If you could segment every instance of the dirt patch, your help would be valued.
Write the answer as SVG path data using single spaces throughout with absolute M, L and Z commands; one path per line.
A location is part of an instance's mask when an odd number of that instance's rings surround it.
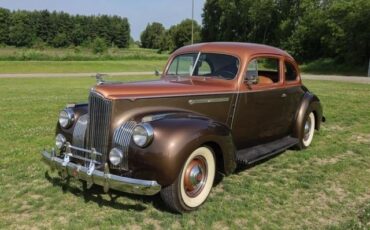
M 213 222 L 212 229 L 219 230 L 225 230 L 230 229 L 225 223 L 221 221 L 218 221 L 214 223 Z
M 312 159 L 314 165 L 315 164 L 321 166 L 335 164 L 339 162 L 340 161 L 344 160 L 349 157 L 353 156 L 355 154 L 353 151 L 349 150 L 349 151 L 344 152 L 346 153 L 337 154 L 329 158 L 318 158 L 316 157 Z
M 129 229 L 134 230 L 140 230 L 143 228 L 141 226 L 137 225 L 131 225 L 130 224 Z
M 248 222 L 248 220 L 243 218 L 239 218 L 239 219 L 234 220 L 234 223 L 242 229 L 246 227 Z
M 365 134 L 361 133 L 361 134 L 352 135 L 350 139 L 351 142 L 353 142 L 361 144 L 370 144 L 370 134 Z
M 149 218 L 145 218 L 144 223 L 146 225 L 151 225 L 153 226 L 155 230 L 159 230 L 163 228 L 160 226 L 160 222 L 157 220 L 156 220 Z
M 325 130 L 330 131 L 344 131 L 345 129 L 345 128 L 338 125 L 331 125 L 329 126 L 325 126 L 321 127 Z

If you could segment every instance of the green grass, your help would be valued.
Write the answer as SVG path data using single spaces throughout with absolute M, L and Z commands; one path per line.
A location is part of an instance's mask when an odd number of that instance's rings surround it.
M 335 60 L 328 58 L 324 58 L 326 59 L 321 59 L 307 63 L 301 65 L 300 67 L 302 72 L 306 73 L 319 74 L 341 75 L 350 76 L 367 76 L 368 66 L 367 64 L 360 66 L 362 65 L 354 65 L 350 64 L 336 63 Z
M 153 71 L 157 69 L 161 71 L 166 61 L 162 60 L 126 60 L 124 61 L 0 61 L 0 73 L 68 73 L 73 73 L 96 72 L 115 72 L 138 71 Z
M 83 193 L 80 183 L 72 180 L 69 186 L 53 173 L 47 175 L 48 168 L 41 162 L 39 153 L 44 147 L 52 148 L 54 140 L 54 130 L 58 112 L 68 102 L 86 101 L 89 88 L 95 83 L 93 78 L 35 78 L 33 79 L 0 79 L 0 228 L 12 229 L 17 228 L 65 229 L 96 228 L 109 229 L 114 228 L 157 229 L 161 228 L 190 229 L 196 228 L 237 229 L 370 229 L 370 201 L 370 89 L 367 85 L 316 81 L 305 81 L 306 85 L 320 97 L 324 106 L 327 121 L 316 135 L 310 148 L 303 151 L 288 151 L 263 163 L 241 171 L 225 178 L 215 186 L 207 202 L 197 211 L 189 214 L 175 215 L 167 212 L 158 195 L 153 197 L 135 196 L 117 192 L 106 195 L 99 187 Z M 136 77 L 129 80 L 143 79 L 148 77 Z
M 38 49 L 32 48 L 0 47 L 0 60 L 3 61 L 72 61 L 91 61 L 116 60 L 167 60 L 168 54 L 166 53 L 160 54 L 155 50 L 151 49 L 135 48 L 133 47 L 125 49 L 113 48 L 109 48 L 106 53 L 100 54 L 94 54 L 91 49 L 87 48 L 80 47 L 62 48 L 50 48 L 50 47 Z

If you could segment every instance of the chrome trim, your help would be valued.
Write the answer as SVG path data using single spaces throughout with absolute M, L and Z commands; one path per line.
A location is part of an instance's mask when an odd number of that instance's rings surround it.
M 229 98 L 223 97 L 225 98 L 213 98 L 197 99 L 192 99 L 187 102 L 191 105 L 197 104 L 212 103 L 226 102 L 229 101 Z
M 129 122 L 124 122 L 121 126 L 114 131 L 113 140 L 113 147 L 116 147 L 121 149 L 123 154 L 123 157 L 122 162 L 118 167 L 125 170 L 128 170 L 128 155 L 129 145 L 132 139 L 133 130 L 137 124 L 135 121 L 127 121 Z M 116 167 L 114 166 L 112 165 L 112 167 Z
M 59 134 L 56 135 L 55 140 L 55 145 L 58 150 L 61 150 L 64 146 L 66 143 L 67 142 L 65 137 L 64 135 L 59 133 Z M 59 147 L 58 144 L 56 143 L 61 142 L 61 144 Z
M 190 74 L 190 76 L 193 76 L 194 72 L 196 68 L 196 66 L 198 63 L 201 53 L 202 52 L 198 52 L 198 53 L 195 63 L 194 61 L 194 65 Z
M 60 112 L 60 113 L 64 111 L 67 115 L 67 119 L 68 123 L 67 122 L 66 126 L 62 126 L 62 124 L 60 124 L 60 115 L 59 113 L 59 117 L 58 121 L 61 127 L 66 128 L 68 128 L 72 126 L 75 120 L 75 115 L 73 109 L 69 107 L 68 107 L 64 109 Z
M 109 152 L 109 136 L 111 119 L 112 105 L 111 100 L 105 98 L 100 94 L 94 91 L 91 91 L 89 97 L 89 105 L 88 111 L 89 121 L 87 135 L 87 142 L 86 147 L 90 149 L 95 148 L 99 152 L 100 152 L 104 155 L 96 160 L 104 163 L 107 159 Z
M 81 116 L 80 116 L 76 123 L 73 133 L 72 142 L 73 145 L 77 147 L 84 148 L 85 146 L 85 139 L 88 122 L 88 115 L 86 114 Z M 77 150 L 73 152 L 83 157 L 85 157 L 85 153 Z
M 95 149 L 90 150 L 81 148 L 74 146 L 73 146 L 68 143 L 66 144 L 67 148 L 70 147 L 68 148 L 80 151 L 87 153 L 94 154 L 98 156 L 102 156 L 103 154 L 98 152 L 97 153 Z
M 240 94 L 240 93 L 239 91 L 236 95 L 236 97 L 235 102 L 233 106 L 234 106 L 233 111 L 231 123 L 231 126 L 230 124 L 231 129 L 233 129 L 234 121 L 237 108 L 239 100 Z
M 135 132 L 135 128 L 138 126 L 141 126 L 146 131 L 147 135 L 147 139 L 146 143 L 142 146 L 137 145 L 135 142 L 134 140 L 134 142 L 137 146 L 142 148 L 146 147 L 153 141 L 154 135 L 154 131 L 152 127 L 149 123 L 142 123 L 138 124 L 134 129 L 133 132 Z M 134 136 L 134 133 L 133 134 Z
M 41 153 L 43 161 L 47 164 L 53 169 L 57 170 L 61 173 L 62 177 L 66 178 L 72 176 L 80 180 L 86 181 L 89 184 L 96 184 L 104 187 L 104 191 L 108 192 L 109 189 L 113 189 L 124 192 L 143 195 L 153 195 L 157 193 L 161 190 L 161 186 L 155 181 L 136 179 L 124 177 L 109 173 L 108 163 L 104 163 L 104 171 L 97 170 L 94 163 L 90 163 L 89 167 L 85 167 L 81 165 L 70 162 L 69 157 L 62 158 L 55 156 L 55 151 L 52 150 L 51 152 L 44 151 Z

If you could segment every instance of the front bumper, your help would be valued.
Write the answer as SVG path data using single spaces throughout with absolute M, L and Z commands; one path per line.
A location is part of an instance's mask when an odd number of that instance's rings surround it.
M 50 152 L 44 151 L 41 153 L 44 161 L 46 163 L 53 169 L 57 170 L 65 177 L 72 176 L 76 178 L 87 182 L 89 185 L 96 184 L 104 187 L 104 191 L 106 192 L 110 189 L 114 189 L 119 191 L 136 194 L 145 195 L 153 195 L 159 192 L 162 187 L 155 181 L 136 179 L 114 175 L 109 173 L 109 170 L 107 162 L 104 166 L 104 171 L 97 170 L 94 168 L 94 164 L 92 164 L 88 167 L 83 166 L 69 161 L 69 157 L 62 158 L 55 156 L 55 152 L 53 150 Z

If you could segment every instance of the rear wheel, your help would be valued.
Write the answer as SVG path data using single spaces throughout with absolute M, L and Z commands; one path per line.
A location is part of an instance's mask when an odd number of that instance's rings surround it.
M 310 112 L 302 125 L 302 132 L 299 138 L 299 142 L 297 146 L 299 150 L 300 149 L 304 149 L 308 147 L 309 147 L 312 142 L 314 134 L 315 128 L 315 116 L 313 112 Z
M 173 184 L 162 189 L 161 192 L 161 197 L 170 209 L 176 212 L 185 212 L 194 210 L 203 204 L 207 198 L 212 188 L 214 180 L 216 168 L 215 159 L 214 155 L 210 148 L 206 147 L 200 147 L 193 152 L 188 158 L 183 167 L 180 174 Z

